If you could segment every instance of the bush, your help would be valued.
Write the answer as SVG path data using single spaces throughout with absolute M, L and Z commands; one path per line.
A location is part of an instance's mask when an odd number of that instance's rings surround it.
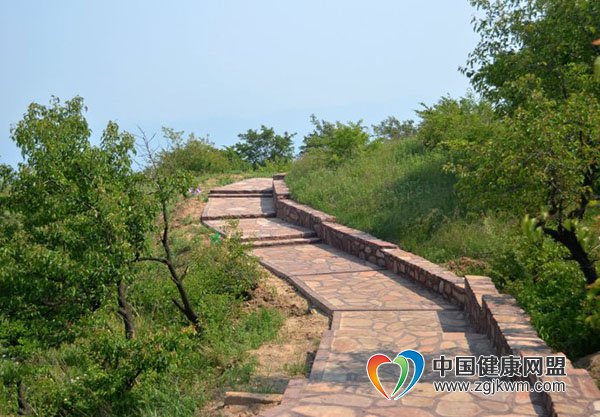
M 430 107 L 426 106 L 417 113 L 422 119 L 417 136 L 427 147 L 431 148 L 449 143 L 475 143 L 500 137 L 503 129 L 495 114 L 492 106 L 487 102 L 477 100 L 472 94 L 457 100 L 447 96 L 442 98 L 434 105 Z
M 218 149 L 207 138 L 199 137 L 192 133 L 185 140 L 183 137 L 184 132 L 180 131 L 176 131 L 170 128 L 163 128 L 163 135 L 170 141 L 171 145 L 168 150 L 163 150 L 159 155 L 159 164 L 170 171 L 181 169 L 188 171 L 197 175 L 230 172 L 236 170 L 248 169 L 250 167 L 242 161 L 236 153 L 231 151 Z
M 416 136 L 418 129 L 413 120 L 409 120 L 401 121 L 393 116 L 390 116 L 378 124 L 372 126 L 375 137 L 387 140 L 397 140 L 409 138 Z
M 264 166 L 268 163 L 285 163 L 291 161 L 294 153 L 293 141 L 292 139 L 296 135 L 285 132 L 281 135 L 275 133 L 274 129 L 262 125 L 260 131 L 249 129 L 247 132 L 239 134 L 240 141 L 231 148 L 242 160 L 254 168 Z
M 306 154 L 320 154 L 328 166 L 333 166 L 340 165 L 345 161 L 356 156 L 364 150 L 369 141 L 369 134 L 366 127 L 362 126 L 361 121 L 356 123 L 350 122 L 346 124 L 339 122 L 333 123 L 317 119 L 313 114 L 310 121 L 314 126 L 314 131 L 305 136 L 301 149 L 301 153 Z
M 506 290 L 515 296 L 520 305 L 531 315 L 533 324 L 542 338 L 554 349 L 565 352 L 571 357 L 575 358 L 600 349 L 599 329 L 595 329 L 586 318 L 594 306 L 591 299 L 587 298 L 585 283 L 580 272 L 575 264 L 563 260 L 567 258 L 567 250 L 546 238 L 537 242 L 523 241 L 514 248 L 514 264 L 505 266 L 497 272 L 506 276 Z

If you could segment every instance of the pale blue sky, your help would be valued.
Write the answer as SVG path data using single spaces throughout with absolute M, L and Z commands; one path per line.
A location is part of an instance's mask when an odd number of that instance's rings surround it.
M 311 128 L 309 117 L 312 112 L 322 119 L 345 121 L 363 119 L 366 124 L 376 123 L 391 114 L 401 119 L 412 118 L 420 102 L 431 103 L 444 94 L 463 95 L 468 87 L 468 81 L 458 70 L 477 41 L 470 22 L 473 11 L 466 0 L 238 0 L 234 1 L 148 0 L 0 0 L 0 161 L 13 164 L 21 158 L 9 139 L 10 126 L 19 120 L 30 102 L 48 103 L 51 94 L 66 100 L 78 94 L 84 97 L 89 110 L 87 117 L 96 139 L 108 120 L 115 120 L 126 130 L 135 131 L 138 124 L 148 132 L 159 132 L 162 125 L 209 136 L 218 145 L 230 145 L 237 141 L 237 133 L 266 124 L 282 131 L 298 132 L 297 143 Z

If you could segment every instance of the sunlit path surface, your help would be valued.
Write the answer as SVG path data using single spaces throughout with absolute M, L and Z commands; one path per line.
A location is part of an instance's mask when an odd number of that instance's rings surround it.
M 281 404 L 266 412 L 262 416 L 317 417 L 399 417 L 546 416 L 540 397 L 526 393 L 503 393 L 487 396 L 482 393 L 436 393 L 431 382 L 440 376 L 431 372 L 430 360 L 442 354 L 452 358 L 458 355 L 494 355 L 495 351 L 486 336 L 475 332 L 457 307 L 437 294 L 402 276 L 319 242 L 312 231 L 275 218 L 271 179 L 250 179 L 215 189 L 211 193 L 203 215 L 204 224 L 222 233 L 229 233 L 230 219 L 239 218 L 238 228 L 244 239 L 255 241 L 254 253 L 271 272 L 289 281 L 316 306 L 331 316 L 331 328 L 323 336 L 309 378 L 291 380 Z M 369 381 L 365 369 L 368 358 L 377 352 L 393 357 L 403 349 L 416 349 L 424 355 L 427 363 L 424 375 L 410 393 L 397 401 L 389 401 L 377 393 Z M 380 367 L 379 375 L 388 392 L 398 378 L 399 367 Z

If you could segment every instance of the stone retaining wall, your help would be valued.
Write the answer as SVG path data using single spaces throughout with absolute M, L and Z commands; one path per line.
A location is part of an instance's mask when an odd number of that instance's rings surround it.
M 487 334 L 497 351 L 498 355 L 513 355 L 522 357 L 531 356 L 565 356 L 561 353 L 553 353 L 537 333 L 531 324 L 530 319 L 518 305 L 513 297 L 498 292 L 490 278 L 482 276 L 465 276 L 466 288 L 465 310 L 475 328 L 479 332 Z M 528 380 L 533 384 L 539 381 L 544 382 L 565 381 L 567 388 L 567 393 L 548 392 L 543 395 L 546 409 L 552 417 L 562 417 L 567 416 L 580 417 L 589 416 L 600 417 L 600 393 L 594 381 L 586 370 L 574 368 L 569 360 L 565 357 L 567 377 L 554 377 L 529 375 Z
M 436 264 L 414 254 L 402 250 L 396 245 L 376 238 L 366 233 L 337 223 L 334 217 L 291 200 L 290 192 L 284 181 L 285 174 L 277 174 L 274 178 L 274 199 L 277 216 L 289 222 L 314 230 L 325 243 L 358 257 L 379 265 L 393 272 L 414 280 L 463 308 L 469 320 L 477 332 L 486 333 L 499 355 L 540 356 L 554 355 L 532 326 L 529 318 L 512 297 L 498 292 L 490 278 L 482 276 L 472 276 L 460 277 Z M 567 383 L 567 393 L 545 393 L 544 398 L 547 411 L 552 417 L 589 417 L 600 417 L 600 393 L 593 380 L 585 370 L 574 368 L 566 357 L 568 377 L 560 378 L 530 376 L 530 383 L 563 380 Z

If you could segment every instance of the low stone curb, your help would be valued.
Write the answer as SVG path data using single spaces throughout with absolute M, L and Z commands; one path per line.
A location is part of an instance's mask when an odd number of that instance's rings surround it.
M 259 258 L 259 262 L 263 267 L 276 276 L 288 282 L 294 286 L 302 296 L 309 300 L 313 307 L 315 307 L 326 315 L 330 317 L 332 316 L 335 309 L 333 305 L 317 294 L 301 280 L 295 279 L 294 275 L 290 275 L 286 274 L 268 262 Z
M 225 394 L 224 405 L 242 405 L 265 404 L 276 404 L 281 402 L 283 396 L 280 394 L 265 394 L 261 393 L 241 392 L 226 392 Z

